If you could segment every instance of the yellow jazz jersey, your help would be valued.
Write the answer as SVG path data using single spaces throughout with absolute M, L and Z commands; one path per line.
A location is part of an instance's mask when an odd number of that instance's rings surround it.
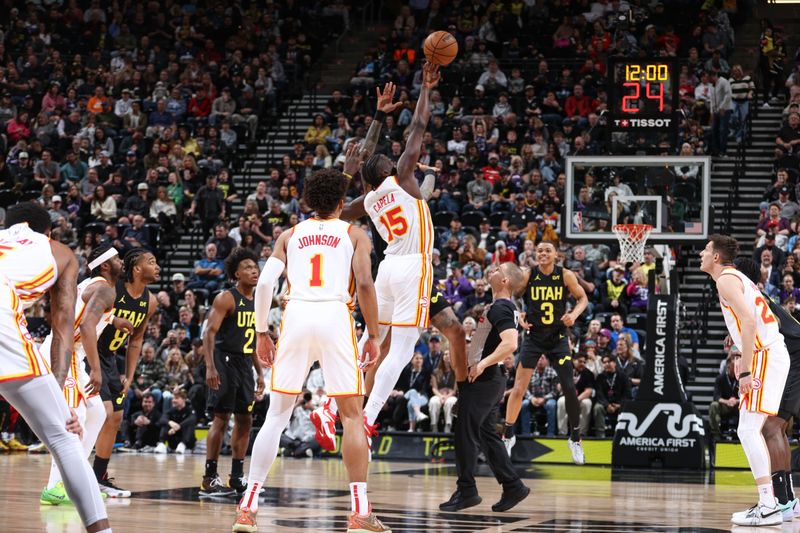
M 21 302 L 24 308 L 29 307 L 38 299 L 54 284 L 58 274 L 56 261 L 52 254 L 49 238 L 30 229 L 27 223 L 19 223 L 5 230 L 0 230 L 0 275 L 8 281 Z
M 99 276 L 84 280 L 77 287 L 77 294 L 75 306 L 74 343 L 73 352 L 64 388 L 65 397 L 69 406 L 75 408 L 86 397 L 85 388 L 88 383 L 88 376 L 86 372 L 84 362 L 86 355 L 81 342 L 80 327 L 83 320 L 88 302 L 84 301 L 83 296 L 87 288 L 98 283 L 109 283 L 105 278 Z M 113 321 L 113 307 L 110 311 L 104 312 L 95 328 L 98 338 L 107 325 Z M 40 348 L 42 354 L 49 362 L 53 334 L 51 332 L 45 339 Z
M 743 285 L 744 297 L 756 323 L 755 343 L 752 361 L 749 369 L 741 369 L 751 373 L 753 390 L 741 398 L 739 409 L 774 415 L 778 413 L 790 365 L 790 358 L 782 335 L 779 330 L 778 319 L 773 315 L 765 298 L 751 280 L 734 268 L 724 269 L 721 276 L 736 276 Z M 727 328 L 734 342 L 738 347 L 742 347 L 742 326 L 741 319 L 721 296 L 720 303 Z
M 335 301 L 351 304 L 354 285 L 351 266 L 354 250 L 349 234 L 351 224 L 338 219 L 323 219 L 311 218 L 295 226 L 287 243 L 287 275 L 290 299 L 310 302 Z
M 388 244 L 384 254 L 397 256 L 402 255 L 422 254 L 429 257 L 432 253 L 434 232 L 431 215 L 426 202 L 415 198 L 404 190 L 398 183 L 396 177 L 388 176 L 378 188 L 366 194 L 364 200 L 364 206 L 382 238 Z

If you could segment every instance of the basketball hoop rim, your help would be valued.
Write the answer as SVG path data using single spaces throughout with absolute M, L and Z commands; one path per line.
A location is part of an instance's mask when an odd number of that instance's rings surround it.
M 648 224 L 615 224 L 612 229 L 619 239 L 625 238 L 630 241 L 636 242 L 646 240 L 653 228 L 653 226 Z

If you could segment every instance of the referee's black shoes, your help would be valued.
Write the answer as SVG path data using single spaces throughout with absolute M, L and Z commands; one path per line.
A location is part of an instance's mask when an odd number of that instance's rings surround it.
M 503 512 L 511 509 L 527 497 L 530 493 L 530 488 L 523 484 L 509 490 L 504 490 L 500 500 L 492 506 L 492 511 L 497 512 Z
M 448 501 L 440 504 L 439 507 L 441 511 L 457 511 L 478 505 L 482 502 L 482 498 L 476 493 L 473 495 L 465 497 L 460 490 L 456 490 Z

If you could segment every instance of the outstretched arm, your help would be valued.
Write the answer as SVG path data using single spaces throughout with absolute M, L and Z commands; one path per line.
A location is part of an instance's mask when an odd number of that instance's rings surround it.
M 430 119 L 429 92 L 438 82 L 440 78 L 439 67 L 427 61 L 423 66 L 423 81 L 419 97 L 410 127 L 410 132 L 405 149 L 397 164 L 397 176 L 398 182 L 404 190 L 416 198 L 422 198 L 414 172 L 415 168 L 420 156 L 422 142 L 425 130 Z

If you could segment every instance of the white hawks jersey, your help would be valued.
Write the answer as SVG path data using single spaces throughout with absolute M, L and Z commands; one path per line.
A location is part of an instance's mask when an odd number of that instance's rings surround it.
M 422 254 L 428 256 L 432 255 L 434 231 L 429 209 L 425 201 L 415 198 L 407 192 L 399 185 L 395 176 L 388 176 L 378 188 L 366 194 L 364 200 L 364 207 L 378 230 L 380 235 L 387 244 L 385 255 L 403 255 Z
M 349 234 L 351 225 L 339 219 L 323 219 L 311 218 L 296 225 L 287 243 L 287 279 L 289 287 L 287 295 L 293 300 L 310 301 L 340 301 L 352 306 L 352 297 L 354 289 L 354 279 L 352 275 L 352 261 L 354 250 Z
M 724 269 L 722 275 L 734 275 L 741 280 L 744 290 L 744 297 L 753 315 L 756 326 L 755 344 L 754 350 L 765 350 L 775 343 L 784 343 L 784 339 L 779 330 L 779 322 L 770 310 L 768 303 L 755 284 L 744 274 L 733 268 Z M 736 346 L 741 348 L 742 344 L 741 331 L 741 320 L 724 299 L 720 295 L 720 303 L 727 328 Z
M 0 277 L 4 277 L 13 288 L 24 308 L 30 307 L 37 300 L 54 284 L 58 274 L 56 261 L 52 254 L 49 237 L 30 229 L 27 223 L 20 223 L 4 230 L 0 230 Z

